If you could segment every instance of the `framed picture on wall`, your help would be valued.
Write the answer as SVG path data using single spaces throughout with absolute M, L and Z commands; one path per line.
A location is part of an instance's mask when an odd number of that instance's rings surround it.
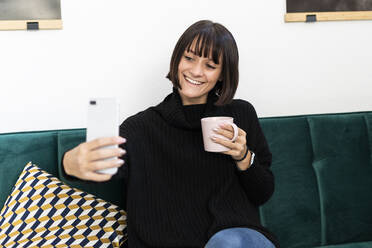
M 324 21 L 347 20 L 372 20 L 372 0 L 286 0 L 287 12 L 285 16 L 285 22 L 303 22 Z
M 0 30 L 16 30 L 39 29 L 62 29 L 61 8 L 60 4 L 60 0 L 0 0 Z

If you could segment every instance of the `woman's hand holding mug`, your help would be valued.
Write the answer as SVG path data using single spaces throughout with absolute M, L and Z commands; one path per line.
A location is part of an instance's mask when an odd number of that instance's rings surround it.
M 208 117 L 201 120 L 202 126 L 203 135 L 204 147 L 206 151 L 215 152 L 219 152 L 224 154 L 229 155 L 235 160 L 239 160 L 244 157 L 247 148 L 246 141 L 246 132 L 242 129 L 236 126 L 233 122 L 233 117 Z M 249 153 L 247 157 L 249 158 L 236 163 L 240 170 L 245 170 L 250 167 L 250 158 L 251 154 Z
M 230 150 L 222 152 L 221 153 L 229 155 L 231 155 L 234 160 L 238 160 L 244 156 L 246 149 L 246 135 L 245 131 L 239 128 L 238 129 L 238 135 L 235 141 L 229 141 L 233 138 L 234 132 L 233 127 L 229 124 L 221 124 L 220 123 L 219 128 L 214 129 L 214 132 L 224 136 L 229 140 L 222 139 L 215 136 L 212 136 L 212 140 L 226 147 L 230 148 Z
M 103 138 L 99 138 L 88 142 L 81 143 L 81 144 L 65 153 L 63 160 L 63 164 L 66 174 L 77 177 L 81 179 L 95 181 L 100 182 L 109 180 L 113 175 L 107 174 L 102 174 L 95 171 L 110 168 L 123 166 L 124 160 L 119 159 L 107 160 L 102 160 L 111 157 L 120 157 L 126 153 L 126 151 L 120 148 L 112 148 L 98 149 L 100 148 L 113 145 L 118 145 L 122 144 L 126 142 L 125 138 L 119 137 L 107 137 Z

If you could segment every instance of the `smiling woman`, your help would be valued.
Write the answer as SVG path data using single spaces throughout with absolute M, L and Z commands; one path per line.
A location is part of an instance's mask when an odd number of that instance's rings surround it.
M 84 143 L 67 152 L 62 159 L 66 174 L 93 181 L 124 180 L 128 217 L 128 246 L 137 248 L 166 247 L 172 248 L 191 247 L 279 248 L 279 244 L 275 236 L 260 223 L 259 211 L 258 207 L 268 201 L 274 191 L 274 178 L 270 168 L 272 156 L 259 123 L 254 107 L 247 101 L 233 98 L 238 86 L 238 50 L 232 35 L 223 25 L 206 20 L 193 23 L 178 40 L 172 55 L 168 76 L 173 86 L 171 92 L 158 104 L 127 118 L 120 126 L 121 141 L 115 137 L 106 137 Z M 209 152 L 204 147 L 201 119 L 214 116 L 218 117 L 225 116 L 234 121 L 234 125 L 213 126 L 214 133 L 209 137 L 216 143 L 226 147 L 224 152 Z M 113 176 L 96 173 L 96 170 L 118 167 L 118 173 Z M 122 150 L 98 148 L 119 144 Z M 103 159 L 116 156 L 121 159 L 108 161 Z
M 216 85 L 218 79 L 221 81 L 221 70 L 222 60 L 220 55 L 219 61 L 216 63 L 213 62 L 213 59 L 199 56 L 194 52 L 196 45 L 195 46 L 196 40 L 195 40 L 188 51 L 185 51 L 185 53 L 182 57 L 178 67 L 178 75 L 180 87 L 180 95 L 184 105 L 197 104 L 201 104 L 206 103 L 207 99 L 208 92 Z
M 220 97 L 215 105 L 220 106 L 231 102 L 237 88 L 239 79 L 238 64 L 239 57 L 236 42 L 229 30 L 217 23 L 213 23 L 209 21 L 199 21 L 188 28 L 180 38 L 176 45 L 171 59 L 170 68 L 167 78 L 171 80 L 175 88 L 179 88 L 179 92 L 184 105 L 197 104 L 206 103 L 208 93 L 211 89 L 215 88 Z

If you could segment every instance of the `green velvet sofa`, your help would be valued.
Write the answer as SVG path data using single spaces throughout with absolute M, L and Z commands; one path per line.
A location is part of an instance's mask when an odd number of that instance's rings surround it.
M 273 155 L 272 169 L 275 176 L 276 187 L 272 198 L 259 209 L 262 223 L 276 234 L 283 248 L 308 247 L 347 248 L 372 248 L 372 112 L 354 112 L 350 113 L 326 114 L 280 117 L 260 118 L 260 122 Z M 121 191 L 122 186 L 121 181 L 112 181 L 99 184 L 81 181 L 67 181 L 62 174 L 59 166 L 63 153 L 85 140 L 85 129 L 74 129 L 0 134 L 0 208 L 1 208 L 24 166 L 30 161 L 74 187 L 81 189 L 120 206 L 124 204 L 125 200 Z

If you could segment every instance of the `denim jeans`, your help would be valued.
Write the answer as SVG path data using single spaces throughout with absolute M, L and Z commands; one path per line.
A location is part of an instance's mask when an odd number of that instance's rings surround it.
M 208 242 L 204 248 L 276 248 L 271 241 L 267 239 L 264 235 L 252 229 L 248 228 L 229 228 L 220 231 L 213 235 Z

